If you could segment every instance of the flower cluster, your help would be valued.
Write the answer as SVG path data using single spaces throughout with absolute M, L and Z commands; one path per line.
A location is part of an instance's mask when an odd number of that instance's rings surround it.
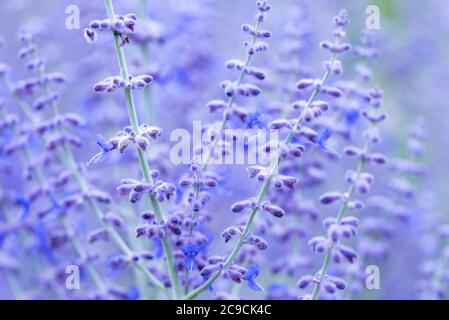
M 327 231 L 327 237 L 320 236 L 314 237 L 307 242 L 313 251 L 325 255 L 322 266 L 315 276 L 309 275 L 303 277 L 299 280 L 298 285 L 301 289 L 306 288 L 309 284 L 313 284 L 313 291 L 311 295 L 301 297 L 306 299 L 310 298 L 315 299 L 319 296 L 321 287 L 328 294 L 334 294 L 337 289 L 342 290 L 346 288 L 345 280 L 329 274 L 330 263 L 339 263 L 346 261 L 353 264 L 357 257 L 357 253 L 351 248 L 342 244 L 342 240 L 351 238 L 357 235 L 359 226 L 359 219 L 353 216 L 345 216 L 346 210 L 360 210 L 364 208 L 364 203 L 360 200 L 355 198 L 356 194 L 363 195 L 369 192 L 371 186 L 374 182 L 374 176 L 370 172 L 364 171 L 366 164 L 383 165 L 386 161 L 386 157 L 382 154 L 369 152 L 371 145 L 376 144 L 380 142 L 380 136 L 377 126 L 379 122 L 385 120 L 386 116 L 382 112 L 382 116 L 373 115 L 374 113 L 378 114 L 381 104 L 382 92 L 379 88 L 375 88 L 369 91 L 369 107 L 360 111 L 369 124 L 363 135 L 365 141 L 363 149 L 352 146 L 345 148 L 344 153 L 349 157 L 358 159 L 359 163 L 356 171 L 348 170 L 345 175 L 345 180 L 349 185 L 349 189 L 345 192 L 330 192 L 323 194 L 320 198 L 320 202 L 325 205 L 330 205 L 336 203 L 341 203 L 337 216 L 324 219 L 323 224 Z M 339 285 L 333 281 L 331 286 L 327 280 L 329 276 L 333 279 L 337 279 Z M 375 137 L 377 138 L 373 139 L 373 132 L 376 132 Z

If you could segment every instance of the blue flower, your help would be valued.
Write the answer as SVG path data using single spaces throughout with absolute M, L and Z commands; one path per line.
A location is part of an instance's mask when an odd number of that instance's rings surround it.
M 192 245 L 187 245 L 187 246 L 181 249 L 185 256 L 184 260 L 184 264 L 187 269 L 191 271 L 192 271 L 195 264 L 195 259 L 199 252 L 200 248 L 200 247 L 194 244 L 190 244 Z
M 97 145 L 101 148 L 101 151 L 98 153 L 87 162 L 87 166 L 88 166 L 92 163 L 96 164 L 97 163 L 104 161 L 107 157 L 109 153 L 109 152 L 113 150 L 113 146 L 108 142 L 106 138 L 100 135 L 97 135 L 97 139 L 96 141 Z
M 257 291 L 264 291 L 264 290 L 255 280 L 255 279 L 259 274 L 259 268 L 257 264 L 251 264 L 248 268 L 244 275 L 244 279 L 247 281 L 248 285 L 252 290 Z
M 337 152 L 328 146 L 327 147 L 326 143 L 331 136 L 331 132 L 329 128 L 325 128 L 323 132 L 317 137 L 316 143 L 321 151 L 322 151 L 332 156 L 339 157 L 337 158 L 342 157 Z

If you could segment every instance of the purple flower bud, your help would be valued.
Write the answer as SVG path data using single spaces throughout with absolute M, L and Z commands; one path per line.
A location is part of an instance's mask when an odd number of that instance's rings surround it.
M 270 129 L 278 130 L 289 126 L 289 121 L 285 119 L 278 119 L 273 121 L 269 124 Z
M 335 52 L 340 53 L 344 53 L 350 51 L 352 47 L 349 43 L 342 43 L 335 46 Z
M 346 26 L 349 22 L 348 15 L 347 16 L 347 11 L 343 9 L 344 10 L 341 10 L 337 16 L 335 16 L 333 20 L 334 20 L 335 25 L 339 26 L 340 27 Z
M 219 271 L 222 267 L 219 263 L 215 264 L 210 264 L 201 269 L 200 274 L 202 277 L 207 279 L 208 278 L 213 274 Z
M 348 262 L 353 263 L 357 257 L 357 253 L 352 249 L 346 246 L 340 245 L 339 245 L 337 249 L 348 261 Z
M 326 101 L 318 100 L 313 102 L 312 101 L 311 107 L 314 108 L 318 108 L 323 112 L 328 110 L 329 106 L 327 102 Z
M 85 30 L 84 28 L 84 36 L 86 40 L 88 43 L 92 43 L 96 41 L 97 39 L 97 33 L 94 31 L 90 29 L 86 28 Z
M 364 203 L 362 201 L 358 200 L 351 200 L 353 201 L 348 201 L 347 204 L 348 209 L 353 210 L 362 210 L 364 207 Z
M 346 216 L 348 217 L 343 217 L 340 222 L 341 225 L 350 225 L 356 228 L 358 227 L 359 223 L 359 219 L 355 218 L 357 217 L 350 216 Z
M 332 52 L 334 52 L 334 44 L 332 42 L 328 41 L 323 41 L 320 43 L 320 47 L 324 49 L 328 50 Z
M 141 215 L 142 219 L 149 221 L 149 222 L 154 221 L 155 217 L 155 214 L 151 211 L 143 211 Z
M 336 289 L 336 288 L 335 284 L 329 281 L 324 280 L 321 285 L 327 293 L 331 294 L 335 293 Z
M 100 83 L 96 83 L 93 88 L 95 92 L 102 92 L 106 90 L 107 90 L 107 89 L 110 85 L 108 83 L 102 82 L 98 82 Z
M 364 153 L 362 149 L 356 147 L 350 146 L 348 147 L 346 147 L 343 152 L 345 153 L 345 155 L 352 157 L 358 157 L 362 155 Z
M 248 178 L 250 178 L 250 179 L 255 177 L 261 173 L 264 173 L 268 170 L 264 167 L 255 165 L 256 166 L 251 166 L 247 168 L 248 174 Z
M 106 241 L 109 239 L 109 235 L 106 229 L 98 229 L 94 231 L 93 231 L 88 235 L 87 239 L 89 243 L 94 243 L 101 240 Z
M 209 102 L 208 101 L 207 107 L 209 108 L 209 112 L 213 113 L 221 111 L 227 107 L 227 103 L 225 101 L 219 100 L 213 100 Z
M 289 148 L 288 153 L 293 157 L 301 157 L 305 150 L 305 148 L 303 145 L 299 144 L 292 143 L 294 144 L 289 144 Z
M 116 228 L 120 228 L 124 223 L 124 220 L 119 216 L 118 215 L 111 212 L 107 212 L 103 217 L 103 221 L 112 225 L 116 227 Z
M 316 236 L 318 237 L 314 237 L 308 241 L 308 245 L 311 247 L 312 251 L 319 253 L 322 253 L 331 247 L 331 242 L 327 239 L 321 236 Z
M 327 281 L 334 283 L 338 290 L 344 290 L 346 287 L 347 286 L 345 281 L 342 279 L 338 277 L 332 276 L 327 276 Z
M 147 139 L 141 136 L 137 136 L 136 139 L 137 146 L 141 149 L 141 150 L 146 151 L 146 150 L 149 145 L 149 143 Z
M 232 60 L 228 60 L 225 64 L 225 66 L 227 69 L 231 69 L 242 70 L 244 66 L 244 62 L 240 60 L 236 59 L 230 59 Z
M 386 157 L 382 154 L 378 153 L 373 153 L 369 155 L 368 156 L 368 161 L 369 161 L 374 164 L 382 165 L 386 163 L 387 161 Z
M 284 216 L 285 214 L 284 210 L 281 208 L 273 204 L 272 204 L 268 201 L 263 204 L 262 205 L 262 209 L 266 211 L 272 215 L 278 218 L 280 218 Z
M 362 112 L 362 116 L 366 118 L 368 120 L 373 123 L 378 123 L 384 121 L 386 118 L 387 117 L 385 113 L 373 113 L 369 111 L 365 110 L 363 111 Z
M 272 35 L 273 34 L 269 31 L 265 30 L 261 30 L 257 32 L 257 37 L 262 39 L 266 38 L 270 38 Z
M 321 89 L 321 93 L 330 95 L 330 96 L 338 98 L 341 97 L 342 93 L 343 92 L 339 89 L 335 87 L 327 86 L 323 86 Z
M 148 226 L 146 225 L 142 226 L 140 226 L 136 228 L 136 238 L 138 238 L 142 236 L 147 234 L 147 230 Z
M 292 108 L 296 110 L 302 110 L 306 108 L 307 106 L 307 101 L 305 100 L 300 100 L 293 102 L 291 105 Z
M 279 177 L 284 186 L 285 186 L 290 189 L 293 190 L 295 189 L 297 182 L 298 184 L 298 180 L 296 177 L 288 176 L 284 176 L 282 175 Z
M 246 71 L 244 72 L 254 77 L 259 80 L 264 80 L 266 77 L 266 75 L 264 71 L 258 68 L 254 67 L 246 67 L 244 70 Z
M 231 206 L 232 213 L 233 212 L 237 213 L 242 211 L 249 207 L 251 203 L 250 202 L 249 200 L 242 200 L 244 201 L 240 201 L 235 203 Z
M 131 184 L 120 184 L 122 185 L 118 186 L 116 190 L 120 192 L 118 193 L 122 196 L 125 196 L 129 194 L 133 189 L 134 186 Z
M 365 180 L 359 179 L 356 183 L 356 188 L 359 193 L 364 194 L 368 193 L 370 189 L 370 187 L 369 183 Z
M 236 270 L 228 268 L 225 272 L 225 275 L 229 277 L 233 282 L 237 283 L 241 283 L 242 280 L 244 275 L 240 272 Z

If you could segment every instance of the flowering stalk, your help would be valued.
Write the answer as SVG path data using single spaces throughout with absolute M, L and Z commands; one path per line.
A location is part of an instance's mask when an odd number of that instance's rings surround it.
M 168 237 L 164 236 L 162 240 L 163 247 L 166 258 L 173 291 L 173 298 L 178 299 L 181 293 L 181 288 L 178 275 L 174 261 L 174 257 Z M 124 90 L 125 94 L 129 120 L 134 132 L 139 132 L 139 124 L 136 109 L 134 103 L 133 95 L 130 87 L 125 86 Z M 129 77 L 126 60 L 120 37 L 117 32 L 113 32 L 115 49 L 122 79 L 129 79 Z M 137 151 L 140 167 L 146 183 L 152 184 L 153 180 L 145 152 L 141 149 L 137 147 Z M 150 195 L 149 197 L 150 203 L 158 220 L 163 221 L 164 217 L 158 202 L 154 196 Z M 104 1 L 109 19 L 113 19 L 116 17 L 111 0 L 106 0 Z
M 97 271 L 91 266 L 88 263 L 86 267 L 89 274 L 95 285 L 100 292 L 104 292 L 106 287 L 103 281 Z M 48 185 L 49 185 L 43 172 L 41 166 L 32 166 L 34 173 L 34 177 L 40 188 L 44 189 Z M 76 237 L 69 237 L 72 245 L 78 255 L 82 260 L 86 259 L 88 255 L 86 251 L 80 242 Z M 32 163 L 32 153 L 27 144 L 25 144 L 21 149 L 23 158 L 25 163 L 28 164 Z M 59 218 L 65 230 L 68 235 L 74 234 L 73 229 L 67 219 L 63 212 L 59 217 Z M 48 191 L 47 196 L 50 202 L 54 202 L 55 196 L 52 191 Z M 5 108 L 1 108 L 2 116 L 6 118 L 8 114 Z M 17 135 L 17 129 L 14 125 L 13 130 L 14 137 Z
M 219 270 L 212 275 L 201 285 L 193 290 L 184 297 L 184 299 L 193 299 L 212 284 L 233 262 L 248 237 L 252 224 L 255 219 L 257 214 L 263 206 L 264 199 L 272 183 L 273 177 L 277 174 L 279 166 L 282 160 L 282 155 L 278 154 L 273 166 L 269 170 L 258 194 L 256 197 L 255 203 L 235 245 L 230 254 L 223 263 Z M 297 85 L 298 89 L 313 87 L 313 90 L 299 115 L 291 126 L 286 137 L 281 145 L 288 147 L 294 137 L 298 134 L 306 117 L 310 114 L 311 108 L 318 94 L 326 91 L 324 84 L 328 79 L 332 72 L 332 68 L 327 68 L 321 79 L 314 81 L 300 81 Z M 332 66 L 336 60 L 336 53 L 348 51 L 347 44 L 338 49 L 339 45 L 338 40 L 340 36 L 336 35 L 334 44 L 330 44 L 334 49 L 330 50 L 332 53 L 329 65 Z M 279 216 L 283 215 L 283 210 L 279 208 L 281 212 Z M 339 15 L 347 15 L 343 12 Z M 229 100 L 231 105 L 233 100 Z
M 319 273 L 319 275 L 316 281 L 312 292 L 311 299 L 313 300 L 317 299 L 318 295 L 320 291 L 322 281 L 323 281 L 324 277 L 327 273 L 331 259 L 331 256 L 333 247 L 330 247 L 327 251 L 321 267 Z M 336 220 L 336 224 L 340 223 L 348 207 L 347 201 L 350 201 L 352 196 L 355 191 L 355 185 L 351 185 L 347 193 L 347 199 L 342 203 L 338 212 Z M 356 180 L 360 179 L 360 176 L 365 166 L 366 162 L 365 160 L 361 160 L 357 168 L 356 175 Z M 364 152 L 368 152 L 368 143 L 365 144 Z

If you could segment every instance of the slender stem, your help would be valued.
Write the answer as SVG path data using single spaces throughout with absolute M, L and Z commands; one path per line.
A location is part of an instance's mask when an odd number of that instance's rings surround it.
M 166 235 L 162 240 L 162 244 L 165 255 L 173 291 L 173 298 L 178 299 L 181 294 L 181 288 L 179 278 L 174 259 L 174 257 L 170 242 Z M 124 88 L 126 99 L 129 121 L 133 129 L 137 134 L 139 131 L 139 126 L 138 119 L 131 88 L 126 87 Z M 124 51 L 120 44 L 120 37 L 115 31 L 113 33 L 115 49 L 119 65 L 122 78 L 126 81 L 129 79 L 129 75 Z M 138 157 L 142 173 L 146 182 L 151 183 L 153 182 L 150 172 L 150 168 L 145 153 L 141 149 L 137 148 Z M 150 203 L 158 220 L 163 221 L 164 217 L 158 202 L 154 196 L 149 196 Z M 113 6 L 111 0 L 104 0 L 105 5 L 108 16 L 112 20 L 115 16 Z

